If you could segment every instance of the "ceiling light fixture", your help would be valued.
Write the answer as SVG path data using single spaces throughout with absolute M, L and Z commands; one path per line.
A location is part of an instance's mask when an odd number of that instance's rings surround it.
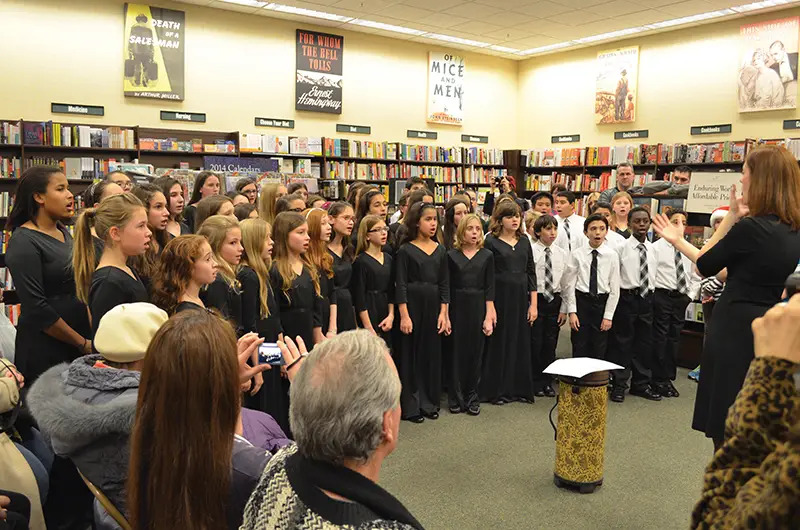
M 794 2 L 791 0 L 766 0 L 764 1 L 752 3 L 730 8 L 734 11 L 739 13 L 744 12 L 752 11 L 786 4 Z
M 641 26 L 639 27 L 629 28 L 582 38 L 576 39 L 571 42 L 582 44 L 594 42 L 602 40 L 617 38 L 637 33 L 644 31 L 649 28 Z
M 341 22 L 348 22 L 354 18 L 346 16 L 330 13 L 308 9 L 274 3 L 269 4 L 264 6 L 264 9 L 286 13 Z
M 551 51 L 560 49 L 572 46 L 575 43 L 572 41 L 563 42 L 524 50 L 517 52 L 520 55 L 529 55 Z
M 362 19 L 351 19 L 348 23 L 362 26 L 377 29 L 394 32 L 412 35 L 422 35 L 426 32 L 420 30 L 378 22 Z
M 245 6 L 256 8 L 261 8 L 267 5 L 269 3 L 264 1 L 250 0 L 219 0 L 225 3 L 227 3 Z
M 648 24 L 644 27 L 651 29 L 658 29 L 680 25 L 682 25 L 718 17 L 736 14 L 732 9 L 725 9 L 723 10 L 708 12 L 699 14 L 665 21 Z
M 513 48 L 497 45 L 492 45 L 488 46 L 488 50 L 489 49 L 500 52 L 511 53 L 515 53 L 513 54 L 519 53 L 520 50 Z
M 425 33 L 423 36 L 428 38 L 459 44 L 477 47 L 487 47 L 491 45 L 488 43 L 461 38 L 448 35 L 432 33 Z

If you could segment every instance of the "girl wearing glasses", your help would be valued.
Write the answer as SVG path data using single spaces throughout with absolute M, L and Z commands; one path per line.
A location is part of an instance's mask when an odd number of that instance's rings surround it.
M 392 260 L 391 255 L 383 251 L 388 235 L 388 228 L 382 218 L 371 214 L 363 218 L 359 228 L 358 237 L 357 256 L 353 264 L 353 278 L 351 288 L 358 317 L 362 327 L 378 335 L 390 345 L 390 332 L 393 326 L 394 299 L 394 287 L 392 279 Z

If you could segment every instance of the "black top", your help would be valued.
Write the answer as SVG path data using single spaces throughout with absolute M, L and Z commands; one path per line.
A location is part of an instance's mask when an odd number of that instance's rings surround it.
M 394 295 L 394 284 L 392 280 L 392 257 L 384 251 L 383 256 L 383 265 L 372 256 L 363 251 L 356 258 L 353 264 L 353 283 L 351 288 L 353 295 L 355 308 L 358 313 L 369 310 L 368 301 L 370 293 L 384 293 L 388 303 L 393 303 Z
M 206 310 L 206 308 L 193 302 L 187 301 L 183 301 L 178 304 L 175 309 L 174 313 L 176 314 L 182 311 L 189 310 Z
M 448 275 L 447 253 L 443 246 L 437 244 L 436 248 L 430 255 L 412 243 L 406 243 L 401 246 L 397 253 L 396 266 L 396 300 L 398 304 L 408 303 L 408 284 L 413 283 L 425 283 L 438 285 L 440 303 L 450 303 L 450 291 Z
M 95 268 L 98 265 L 104 251 L 104 241 L 96 236 L 92 236 L 92 243 L 94 247 L 95 257 Z
M 459 249 L 453 249 L 448 252 L 449 274 L 451 291 L 466 290 L 483 290 L 485 301 L 494 301 L 495 297 L 494 264 L 494 258 L 492 252 L 482 247 L 470 260 Z
M 106 266 L 94 271 L 92 277 L 89 295 L 89 305 L 92 317 L 92 338 L 96 334 L 101 318 L 109 311 L 118 305 L 126 303 L 143 302 L 149 302 L 148 292 L 138 277 L 134 278 L 124 271 L 114 266 Z M 137 273 L 132 271 L 135 276 Z
M 497 237 L 490 234 L 485 240 L 484 247 L 493 252 L 496 279 L 509 278 L 515 275 L 527 275 L 527 292 L 535 292 L 537 288 L 537 283 L 532 250 L 528 238 L 523 235 L 513 247 Z
M 185 222 L 181 221 L 180 223 L 179 221 L 180 231 L 180 235 L 187 235 L 192 234 L 192 232 L 189 227 Z
M 215 280 L 210 284 L 200 294 L 201 299 L 207 308 L 213 308 L 218 310 L 224 318 L 230 320 L 233 324 L 238 336 L 243 335 L 242 304 L 240 288 L 231 285 L 225 280 L 221 274 L 217 274 Z
M 484 214 L 490 216 L 492 215 L 495 202 L 495 197 L 493 193 L 490 192 L 486 194 L 484 202 L 482 209 Z M 523 213 L 528 210 L 528 203 L 523 199 L 517 197 L 515 193 L 511 193 L 512 197 L 514 197 L 514 200 L 520 208 Z
M 337 332 L 341 332 L 354 329 L 356 328 L 355 310 L 354 309 L 350 287 L 352 276 L 352 262 L 346 257 L 340 257 L 328 248 L 329 253 L 333 259 L 333 263 L 332 267 L 334 274 L 333 280 L 334 292 L 331 297 L 331 303 L 337 304 Z
M 187 227 L 190 233 L 194 233 L 195 231 L 194 221 L 196 212 L 196 206 L 193 204 L 185 207 L 183 211 L 183 222 Z
M 615 227 L 614 231 L 618 234 L 627 239 L 631 236 L 631 232 L 630 229 L 621 230 Z
M 270 272 L 270 282 L 278 304 L 281 323 L 285 334 L 293 339 L 298 335 L 302 337 L 308 347 L 313 346 L 313 330 L 315 323 L 321 321 L 320 315 L 321 309 L 320 299 L 316 294 L 311 276 L 308 269 L 304 267 L 300 275 L 294 277 L 288 290 L 283 291 L 283 281 L 277 269 L 277 264 L 273 263 Z
M 279 334 L 283 332 L 280 322 L 279 308 L 272 288 L 268 284 L 267 295 L 267 303 L 269 314 L 266 318 L 262 318 L 261 313 L 260 283 L 256 272 L 250 266 L 241 266 L 237 274 L 237 278 L 241 286 L 242 324 L 244 333 L 255 332 L 267 342 L 276 342 Z

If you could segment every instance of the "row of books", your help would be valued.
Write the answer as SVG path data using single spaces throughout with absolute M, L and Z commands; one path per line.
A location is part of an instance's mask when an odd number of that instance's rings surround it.
M 17 157 L 0 157 L 0 178 L 19 178 L 21 174 L 21 160 Z
M 418 177 L 432 179 L 436 182 L 453 183 L 461 183 L 461 167 L 423 166 L 403 165 L 400 171 L 400 178 L 407 179 L 413 177 Z
M 707 144 L 687 144 L 683 143 L 669 144 L 635 144 L 615 146 L 591 147 L 576 147 L 531 149 L 523 152 L 527 157 L 527 167 L 585 166 L 614 165 L 625 162 L 636 165 L 649 165 L 675 163 L 722 163 L 743 161 L 747 149 L 748 141 L 728 141 Z M 800 155 L 800 143 L 797 148 Z
M 281 154 L 303 154 L 315 156 L 320 156 L 322 153 L 322 137 L 294 137 L 254 133 L 239 133 L 239 148 L 240 152 L 259 152 Z
M 582 174 L 571 174 L 556 172 L 549 174 L 532 174 L 526 175 L 526 190 L 531 191 L 550 191 L 557 184 L 565 186 L 569 191 L 584 192 L 601 191 L 616 186 L 616 170 L 602 172 L 599 176 L 586 173 Z M 643 186 L 655 179 L 655 174 L 646 172 L 635 175 L 633 185 L 635 187 Z
M 630 145 L 604 147 L 586 147 L 585 166 L 610 165 L 614 165 L 625 162 L 633 164 L 655 164 L 657 156 L 658 148 L 661 144 L 636 144 Z
M 13 205 L 13 196 L 11 192 L 6 191 L 0 193 L 0 217 L 7 217 L 9 214 Z M 5 249 L 2 250 L 5 252 Z
M 139 149 L 143 151 L 163 151 L 176 152 L 199 153 L 236 153 L 236 143 L 231 140 L 215 140 L 214 143 L 203 143 L 202 139 L 181 140 L 174 138 L 140 138 L 139 143 Z
M 743 162 L 749 143 L 745 141 L 727 141 L 718 143 L 698 144 L 659 144 L 657 160 L 660 164 L 669 163 L 686 164 L 709 163 L 722 163 Z
M 527 167 L 533 167 L 573 166 L 583 166 L 585 163 L 585 149 L 581 148 L 549 148 L 547 149 L 530 149 L 522 153 L 527 156 Z
M 0 124 L 0 144 L 21 144 L 21 130 L 19 121 L 15 122 L 3 121 Z
M 492 149 L 473 147 L 465 148 L 466 160 L 468 164 L 483 164 L 500 165 L 504 163 L 504 154 L 502 149 Z
M 278 163 L 278 170 L 280 173 L 293 174 L 299 174 L 312 176 L 316 178 L 320 178 L 321 164 L 320 162 L 316 162 L 309 158 L 300 158 L 296 159 L 288 158 L 271 158 L 272 160 L 276 160 Z
M 397 160 L 397 154 L 398 144 L 390 142 L 381 142 L 350 140 L 344 139 L 324 138 L 324 150 L 325 156 L 333 156 L 359 158 L 369 158 Z
M 60 165 L 64 171 L 67 179 L 102 179 L 110 172 L 115 170 L 120 162 L 115 159 L 102 160 L 91 157 L 66 157 Z
M 457 147 L 449 147 L 451 148 L 433 146 L 417 145 L 399 144 L 400 160 L 406 160 L 436 162 L 445 162 L 458 163 L 462 162 L 462 149 Z
M 395 165 L 390 165 L 378 163 L 364 163 L 345 161 L 327 161 L 326 176 L 327 179 L 345 180 L 385 180 L 398 178 L 398 167 Z
M 460 186 L 453 184 L 434 185 L 434 201 L 437 203 L 446 203 L 456 193 Z
M 319 194 L 328 200 L 334 201 L 342 198 L 342 191 L 340 187 L 340 182 L 325 180 L 319 182 Z
M 20 304 L 11 305 L 9 304 L 0 304 L 6 317 L 8 318 L 12 325 L 17 326 L 20 314 L 21 306 Z
M 134 129 L 118 127 L 94 127 L 87 125 L 66 125 L 49 121 L 45 122 L 23 122 L 23 136 L 25 145 L 63 146 L 68 147 L 105 148 L 136 149 Z
M 476 168 L 471 166 L 467 166 L 465 171 L 465 183 L 484 183 L 489 184 L 493 178 L 500 177 L 508 175 L 508 170 L 504 169 L 488 169 Z

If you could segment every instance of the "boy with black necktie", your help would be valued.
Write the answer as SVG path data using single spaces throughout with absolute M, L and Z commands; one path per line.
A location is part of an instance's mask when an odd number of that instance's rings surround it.
M 603 245 L 608 228 L 608 222 L 604 217 L 595 214 L 588 217 L 584 223 L 584 234 L 588 239 L 588 244 L 572 250 L 564 281 L 566 288 L 566 306 L 572 331 L 571 337 L 574 357 L 585 357 L 604 358 L 607 347 L 608 332 L 611 328 L 619 296 L 619 259 L 615 251 L 607 245 Z
M 568 287 L 564 285 L 565 273 L 569 255 L 563 248 L 553 244 L 557 237 L 558 221 L 550 215 L 543 215 L 534 221 L 533 230 L 537 240 L 532 247 L 536 272 L 538 300 L 538 316 L 533 324 L 531 333 L 535 397 L 555 397 L 555 392 L 551 384 L 553 379 L 543 372 L 554 360 L 559 334 L 559 328 L 566 320 L 566 305 L 562 294 Z
M 620 265 L 620 301 L 615 317 L 614 326 L 608 360 L 624 367 L 613 371 L 612 401 L 623 402 L 629 378 L 631 379 L 630 394 L 639 396 L 649 400 L 660 401 L 662 396 L 652 387 L 652 371 L 654 364 L 654 357 L 652 331 L 653 323 L 653 304 L 657 263 L 653 246 L 647 239 L 647 233 L 650 227 L 651 221 L 649 212 L 644 207 L 635 207 L 628 213 L 628 223 L 632 236 L 622 245 L 616 248 Z
M 698 287 L 697 277 L 693 273 L 693 264 L 691 260 L 679 252 L 666 240 L 660 239 L 653 244 L 657 260 L 657 270 L 655 282 L 653 333 L 655 348 L 655 362 L 653 370 L 653 383 L 657 391 L 664 397 L 678 397 L 679 393 L 672 383 L 676 377 L 676 364 L 681 332 L 685 322 L 685 311 Z M 687 223 L 687 213 L 680 209 L 672 209 L 668 215 L 670 223 L 683 232 Z

